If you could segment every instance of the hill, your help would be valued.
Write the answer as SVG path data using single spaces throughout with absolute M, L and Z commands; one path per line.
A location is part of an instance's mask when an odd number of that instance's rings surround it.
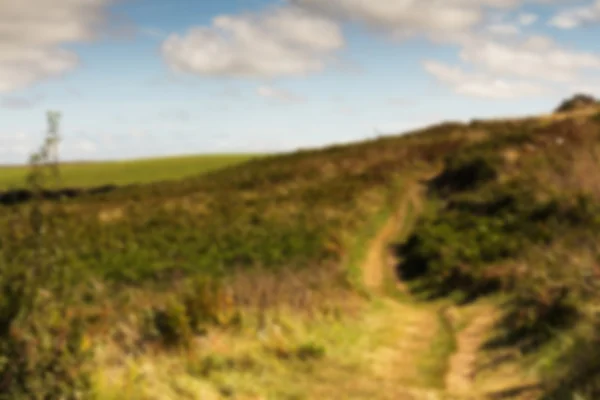
M 600 114 L 596 108 L 582 112 L 523 119 L 441 124 L 403 135 L 317 150 L 262 157 L 185 179 L 128 186 L 106 193 L 65 200 L 0 207 L 0 261 L 5 302 L 0 309 L 0 319 L 10 328 L 1 333 L 4 355 L 15 362 L 3 368 L 5 391 L 92 389 L 102 398 L 115 398 L 130 390 L 126 398 L 368 398 L 379 399 L 426 398 L 433 393 L 444 398 L 492 398 L 502 390 L 518 392 L 528 366 L 536 366 L 531 387 L 549 398 L 567 398 L 577 391 L 596 398 L 599 366 L 594 352 L 599 322 L 593 307 L 597 302 L 600 187 L 594 173 L 599 166 Z M 394 259 L 384 262 L 384 249 L 396 241 Z M 502 388 L 486 385 L 506 379 Z M 466 378 L 460 376 L 481 375 L 481 382 Z M 17 360 L 38 360 L 35 367 Z M 31 346 L 45 340 L 46 348 Z

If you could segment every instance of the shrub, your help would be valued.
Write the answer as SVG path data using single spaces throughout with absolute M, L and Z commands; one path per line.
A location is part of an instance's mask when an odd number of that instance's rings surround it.
M 66 260 L 69 255 L 56 250 L 57 244 L 54 240 L 60 237 L 61 232 L 56 230 L 55 218 L 60 218 L 60 213 L 43 214 L 41 203 L 36 201 L 20 216 L 25 217 L 22 225 L 11 223 L 10 233 L 1 244 L 0 250 L 13 262 L 7 262 L 5 258 L 0 259 L 0 398 L 11 399 L 75 399 L 90 398 L 89 363 L 92 356 L 89 342 L 85 334 L 86 320 L 73 305 L 78 301 L 76 286 L 68 278 Z M 32 170 L 29 180 L 34 199 L 39 200 L 48 176 L 45 166 L 52 146 L 56 144 L 57 120 L 55 114 L 49 113 L 50 132 L 39 152 L 31 157 Z M 31 256 L 25 259 L 14 250 L 23 247 L 27 248 Z M 24 240 L 22 233 L 26 228 L 31 234 Z
M 298 346 L 295 351 L 295 354 L 297 358 L 303 361 L 314 359 L 320 359 L 324 357 L 326 352 L 325 347 L 319 344 L 312 342 L 307 342 Z
M 162 307 L 154 308 L 150 315 L 151 321 L 150 320 L 151 335 L 161 340 L 163 344 L 169 347 L 176 347 L 180 346 L 187 347 L 191 344 L 193 338 L 193 334 L 185 305 L 174 297 L 170 297 L 166 304 Z
M 496 160 L 487 156 L 475 153 L 468 153 L 464 154 L 460 153 L 457 155 L 450 156 L 446 159 L 444 171 L 434 179 L 431 184 L 432 188 L 441 193 L 471 190 L 496 179 L 498 175 L 495 166 Z
M 534 188 L 526 187 L 517 181 L 491 185 L 479 190 L 451 197 L 434 215 L 419 222 L 413 232 L 399 250 L 402 261 L 399 272 L 406 279 L 420 278 L 422 286 L 434 294 L 442 295 L 454 290 L 460 290 L 471 297 L 476 295 L 499 289 L 501 285 L 511 280 L 512 270 L 497 268 L 497 264 L 520 255 L 531 245 L 550 243 L 556 238 L 572 231 L 592 231 L 600 225 L 600 208 L 587 197 L 580 197 L 575 202 L 553 198 L 542 201 L 535 200 Z
M 598 104 L 598 102 L 593 96 L 585 94 L 577 94 L 570 98 L 565 100 L 556 108 L 555 112 L 564 112 L 573 111 L 579 109 L 584 108 Z
M 91 388 L 89 378 L 90 374 L 89 363 L 93 357 L 88 339 L 85 335 L 86 320 L 82 317 L 72 314 L 70 309 L 66 309 L 60 305 L 58 299 L 50 298 L 41 299 L 33 310 L 26 311 L 24 307 L 16 305 L 23 294 L 5 289 L 2 294 L 6 299 L 1 310 L 3 322 L 12 317 L 7 329 L 0 334 L 0 398 L 11 398 L 52 399 L 56 398 L 73 399 L 87 398 Z
M 232 321 L 235 315 L 235 306 L 232 296 L 225 289 L 223 283 L 213 278 L 205 277 L 192 278 L 182 295 L 183 300 L 189 320 L 190 325 L 195 332 L 203 332 L 203 325 L 208 323 L 225 324 Z

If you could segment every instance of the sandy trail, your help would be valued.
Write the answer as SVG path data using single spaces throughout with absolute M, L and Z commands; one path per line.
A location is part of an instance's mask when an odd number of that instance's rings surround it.
M 483 304 L 472 309 L 465 328 L 455 333 L 456 351 L 446 360 L 439 360 L 448 364 L 443 378 L 444 386 L 442 392 L 436 390 L 432 391 L 416 383 L 413 398 L 472 400 L 470 399 L 489 399 L 494 397 L 481 391 L 476 383 L 477 361 L 483 344 L 493 330 L 495 324 L 499 317 L 499 310 L 488 304 Z M 362 267 L 362 274 L 365 287 L 372 293 L 385 297 L 383 290 L 385 279 L 396 279 L 396 274 L 392 271 L 397 261 L 389 251 L 389 244 L 397 240 L 400 232 L 406 229 L 409 218 L 422 212 L 422 200 L 424 193 L 424 187 L 412 181 L 408 186 L 397 211 L 393 214 L 370 242 Z M 433 344 L 442 329 L 437 314 L 441 307 L 423 306 L 400 301 L 396 311 L 406 315 L 411 314 L 415 321 L 405 328 L 406 333 L 398 336 L 398 346 L 392 349 L 387 348 L 385 357 L 381 353 L 377 359 L 381 357 L 397 377 L 398 382 L 408 381 L 419 382 L 417 363 Z M 452 307 L 445 314 L 451 321 L 453 313 L 462 313 L 460 308 Z M 398 281 L 396 287 L 406 294 L 407 290 L 402 282 Z M 407 387 L 402 391 L 411 391 Z
M 389 245 L 395 241 L 399 232 L 403 229 L 409 211 L 416 212 L 420 212 L 420 195 L 423 189 L 415 183 L 408 185 L 404 196 L 398 209 L 388 220 L 383 227 L 371 241 L 368 247 L 367 254 L 361 268 L 363 275 L 363 283 L 367 289 L 377 292 L 382 288 L 385 279 L 395 277 L 395 273 L 389 274 L 390 268 L 393 268 L 396 259 L 389 252 Z

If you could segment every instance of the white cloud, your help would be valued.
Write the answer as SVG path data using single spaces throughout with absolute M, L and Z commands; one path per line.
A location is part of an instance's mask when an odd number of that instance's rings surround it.
M 299 76 L 320 71 L 331 54 L 344 46 L 344 39 L 338 25 L 325 17 L 315 15 L 295 7 L 280 7 L 256 14 L 246 14 L 235 16 L 221 16 L 214 19 L 211 27 L 195 27 L 182 36 L 175 34 L 169 36 L 162 44 L 162 55 L 169 66 L 176 71 L 212 76 L 256 77 Z
M 365 24 L 371 28 L 392 33 L 396 37 L 403 38 L 422 33 L 446 36 L 467 31 L 482 19 L 481 11 L 479 6 L 468 0 L 461 1 L 451 0 L 431 0 L 427 1 L 419 0 L 371 0 L 367 1 L 357 0 L 331 0 L 327 1 L 315 0 L 295 0 L 294 3 L 313 11 L 337 19 L 353 21 Z
M 459 56 L 463 64 L 469 67 L 470 72 L 458 66 L 452 66 L 433 61 L 429 61 L 424 64 L 426 71 L 436 77 L 441 83 L 451 86 L 456 93 L 470 96 L 506 99 L 536 95 L 561 87 L 565 91 L 583 81 L 586 76 L 600 71 L 600 55 L 593 53 L 569 50 L 561 47 L 551 38 L 544 36 L 517 36 L 500 38 L 496 37 L 475 36 L 458 43 L 462 46 Z
M 416 35 L 461 46 L 460 56 L 462 61 L 476 67 L 480 86 L 490 82 L 504 92 L 527 93 L 533 91 L 531 87 L 514 83 L 511 79 L 538 78 L 554 82 L 569 82 L 577 79 L 582 71 L 598 68 L 600 60 L 595 54 L 564 50 L 550 40 L 542 37 L 522 38 L 521 28 L 536 23 L 538 15 L 519 11 L 519 7 L 526 3 L 555 3 L 569 0 L 287 0 L 287 4 L 258 13 L 216 17 L 211 26 L 195 28 L 183 36 L 173 35 L 163 42 L 162 51 L 164 59 L 174 70 L 209 76 L 258 77 L 297 76 L 319 71 L 345 43 L 340 28 L 342 22 L 355 22 L 400 40 Z M 283 93 L 275 93 L 273 88 L 261 88 L 263 97 L 290 99 Z M 479 91 L 469 88 L 467 92 L 474 93 Z M 510 22 L 505 19 L 508 15 L 513 15 Z
M 78 63 L 78 58 L 73 52 L 60 48 L 61 44 L 92 40 L 104 21 L 106 6 L 114 0 L 24 0 L 14 1 L 2 0 L 0 4 L 0 71 L 0 93 L 22 88 L 44 79 L 59 76 L 75 68 Z
M 519 24 L 523 26 L 528 26 L 533 24 L 538 20 L 538 16 L 536 14 L 528 13 L 523 13 L 519 14 L 517 19 L 518 19 Z
M 564 10 L 555 15 L 549 22 L 550 25 L 561 29 L 572 29 L 584 24 L 587 24 L 596 22 L 600 22 L 600 0 L 596 0 L 595 2 L 587 6 L 580 6 Z
M 257 88 L 257 94 L 262 97 L 276 100 L 282 102 L 300 102 L 304 101 L 304 98 L 284 89 L 277 88 L 270 86 L 261 86 Z
M 498 79 L 491 75 L 483 73 L 469 73 L 458 67 L 454 67 L 441 63 L 433 61 L 426 61 L 424 64 L 425 70 L 431 74 L 441 82 L 452 87 L 455 92 L 459 94 L 491 99 L 511 99 L 521 97 L 539 95 L 545 92 L 544 87 L 525 81 L 521 81 Z
M 522 78 L 542 79 L 553 82 L 567 82 L 576 80 L 581 72 L 588 70 L 600 69 L 600 55 L 563 49 L 550 39 L 542 36 L 533 36 L 526 39 L 522 39 L 512 42 L 501 42 L 496 40 L 482 39 L 477 38 L 464 43 L 460 55 L 463 61 L 484 69 L 493 75 L 510 75 Z
M 400 39 L 418 35 L 422 35 L 436 40 L 449 41 L 459 40 L 467 36 L 476 28 L 485 23 L 487 14 L 492 10 L 509 11 L 527 2 L 540 3 L 547 3 L 553 0 L 368 0 L 290 0 L 296 5 L 337 20 L 358 22 L 378 31 L 382 31 Z M 523 25 L 529 25 L 535 22 L 536 15 L 522 13 L 517 22 Z
M 487 28 L 488 31 L 493 34 L 505 36 L 509 36 L 516 35 L 520 33 L 520 29 L 516 26 L 511 24 L 507 24 L 499 23 L 501 24 L 497 24 L 489 25 Z

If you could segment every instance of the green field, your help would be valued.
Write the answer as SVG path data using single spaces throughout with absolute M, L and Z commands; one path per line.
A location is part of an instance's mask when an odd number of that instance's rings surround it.
M 157 158 L 123 161 L 116 161 L 81 163 L 65 163 L 60 167 L 62 187 L 88 187 L 109 184 L 121 185 L 137 183 L 144 183 L 185 178 L 237 164 L 259 156 L 255 154 L 225 154 L 221 155 L 204 155 Z M 30 167 L 22 166 L 14 167 L 0 167 L 0 190 L 23 187 Z

